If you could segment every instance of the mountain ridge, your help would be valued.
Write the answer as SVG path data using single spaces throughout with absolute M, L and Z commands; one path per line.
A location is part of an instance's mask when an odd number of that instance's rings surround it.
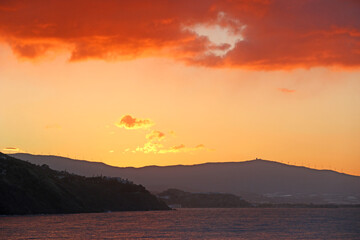
M 218 162 L 207 162 L 195 164 L 186 164 L 166 165 L 162 166 L 156 165 L 148 165 L 140 167 L 136 167 L 130 166 L 123 167 L 111 165 L 103 162 L 85 160 L 81 159 L 75 159 L 67 157 L 60 156 L 54 155 L 38 155 L 27 153 L 14 153 L 12 154 L 7 154 L 10 156 L 21 156 L 18 158 L 26 158 L 26 156 L 39 157 L 47 157 L 63 159 L 85 163 L 98 164 L 105 166 L 114 168 L 129 169 L 136 169 L 153 168 L 157 168 L 180 167 L 189 167 L 218 164 L 224 165 L 225 164 L 233 164 L 257 162 L 257 161 L 261 162 L 277 164 L 289 167 L 293 167 L 316 171 L 330 172 L 342 175 L 357 177 L 360 177 L 360 175 L 356 175 L 342 172 L 339 172 L 335 170 L 327 169 L 318 169 L 304 166 L 300 166 L 288 164 L 271 160 L 261 159 L 256 159 L 241 161 Z
M 252 202 L 299 203 L 312 203 L 325 204 L 329 203 L 342 204 L 360 204 L 360 176 L 351 175 L 330 170 L 321 170 L 298 166 L 290 165 L 273 161 L 259 159 L 240 162 L 212 162 L 193 165 L 147 166 L 138 168 L 132 167 L 117 167 L 98 162 L 92 162 L 52 156 L 41 156 L 26 154 L 14 154 L 18 158 L 38 164 L 46 164 L 57 170 L 66 170 L 83 176 L 95 176 L 99 175 L 126 178 L 143 185 L 148 189 L 154 192 L 160 192 L 170 188 L 174 188 L 189 192 L 217 192 L 234 194 L 242 197 L 246 200 Z

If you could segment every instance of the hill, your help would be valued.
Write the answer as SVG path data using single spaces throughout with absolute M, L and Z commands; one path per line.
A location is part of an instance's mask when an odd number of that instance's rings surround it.
M 157 195 L 170 206 L 174 206 L 188 208 L 230 208 L 249 207 L 253 206 L 250 203 L 243 200 L 239 197 L 235 195 L 231 194 L 217 193 L 192 193 L 186 192 L 176 189 L 169 189 Z
M 110 211 L 153 210 L 165 210 L 169 209 L 166 204 L 150 193 L 142 186 L 118 178 L 100 177 L 86 177 L 68 173 L 63 171 L 61 172 L 50 169 L 47 165 L 38 166 L 0 153 L 0 215 L 19 214 L 62 213 L 99 212 Z
M 207 163 L 187 166 L 182 165 L 161 167 L 157 166 L 151 166 L 139 168 L 127 167 L 128 168 L 115 167 L 100 163 L 76 160 L 55 156 L 47 156 L 24 154 L 14 154 L 18 158 L 38 164 L 47 164 L 54 169 L 67 171 L 86 176 L 94 176 L 99 175 L 128 178 L 138 184 L 142 184 L 151 191 L 160 192 L 170 188 L 180 189 L 190 192 L 214 192 L 234 194 L 243 197 L 246 201 L 255 202 L 286 203 L 347 204 L 360 204 L 360 177 L 349 175 L 328 170 L 319 170 L 289 165 L 260 159 L 243 162 Z

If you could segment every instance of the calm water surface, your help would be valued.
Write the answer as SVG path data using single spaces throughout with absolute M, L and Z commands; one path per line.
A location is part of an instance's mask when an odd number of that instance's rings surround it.
M 175 211 L 131 212 L 98 213 L 90 214 L 50 215 L 24 216 L 0 216 L 0 239 L 270 239 L 360 239 L 360 209 L 346 209 L 182 209 Z

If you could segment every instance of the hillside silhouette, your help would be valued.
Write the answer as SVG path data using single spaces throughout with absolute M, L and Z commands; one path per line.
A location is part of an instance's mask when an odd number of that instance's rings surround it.
M 127 178 L 138 184 L 142 184 L 151 191 L 158 192 L 164 191 L 170 188 L 174 188 L 189 192 L 209 192 L 228 193 L 238 195 L 251 202 L 288 203 L 345 204 L 360 204 L 360 177 L 336 172 L 329 170 L 319 170 L 303 167 L 294 166 L 260 159 L 242 162 L 207 163 L 187 166 L 182 165 L 161 167 L 157 166 L 151 166 L 138 168 L 128 167 L 124 168 L 110 166 L 103 163 L 77 160 L 55 156 L 44 156 L 19 153 L 12 156 L 37 164 L 47 164 L 51 167 L 58 170 L 64 170 L 81 175 L 88 176 L 98 175 Z
M 57 171 L 50 169 L 48 165 L 44 165 L 38 166 L 0 153 L 0 215 L 17 214 L 63 213 L 103 212 L 108 211 L 157 210 L 168 210 L 167 205 L 156 197 L 148 192 L 144 187 L 119 178 L 112 178 L 100 176 L 94 177 L 86 177 L 73 174 L 63 171 Z
M 249 207 L 253 206 L 250 203 L 233 194 L 215 193 L 192 193 L 183 191 L 176 189 L 169 189 L 165 191 L 158 194 L 158 196 L 170 206 L 180 207 L 187 208 L 232 208 Z

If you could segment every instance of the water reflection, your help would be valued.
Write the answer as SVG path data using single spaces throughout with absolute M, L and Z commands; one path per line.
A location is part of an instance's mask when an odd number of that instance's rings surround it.
M 119 239 L 123 238 L 172 239 L 291 239 L 360 239 L 360 209 L 183 209 L 176 211 L 128 212 L 58 215 L 16 216 L 6 216 L 0 217 L 0 239 L 22 239 L 26 238 L 45 239 Z

